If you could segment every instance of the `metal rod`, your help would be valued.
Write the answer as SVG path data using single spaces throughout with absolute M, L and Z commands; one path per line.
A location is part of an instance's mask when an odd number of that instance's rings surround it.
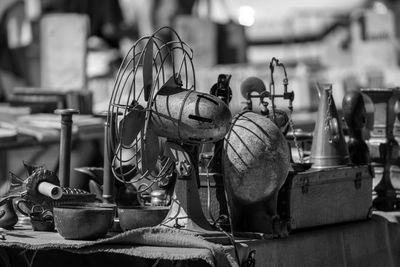
M 59 171 L 60 187 L 69 187 L 70 173 L 71 150 L 71 146 L 72 124 L 73 123 L 72 118 L 72 114 L 79 114 L 79 111 L 75 109 L 56 109 L 55 114 L 61 115 L 61 123 L 60 146 Z
M 114 200 L 114 180 L 112 176 L 112 172 L 111 168 L 109 139 L 110 137 L 108 132 L 111 124 L 114 119 L 115 119 L 114 116 L 110 116 L 110 119 L 108 119 L 108 112 L 106 112 L 101 114 L 101 116 L 105 118 L 104 127 L 104 144 L 103 167 L 103 195 L 102 193 L 103 202 L 108 203 L 112 203 Z M 114 114 L 116 113 L 110 112 L 110 114 Z

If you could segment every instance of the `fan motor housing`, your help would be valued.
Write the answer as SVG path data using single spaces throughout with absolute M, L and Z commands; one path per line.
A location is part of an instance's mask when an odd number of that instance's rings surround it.
M 190 90 L 178 87 L 167 87 L 159 90 L 154 99 L 152 105 L 151 120 L 150 127 L 155 131 L 157 135 L 187 143 L 201 143 L 214 142 L 223 139 L 229 129 L 232 116 L 228 106 L 219 98 L 211 95 Z

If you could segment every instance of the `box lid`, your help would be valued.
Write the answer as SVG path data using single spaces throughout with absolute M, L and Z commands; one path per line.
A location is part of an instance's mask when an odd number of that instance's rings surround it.
M 364 179 L 372 179 L 374 175 L 373 174 L 373 170 L 370 165 L 359 165 L 355 166 L 345 166 L 333 168 L 323 169 L 310 169 L 306 171 L 302 172 L 296 173 L 296 175 L 292 175 L 292 182 L 290 188 L 301 187 L 306 186 L 318 185 L 330 183 L 335 183 L 349 181 L 354 181 L 356 186 Z

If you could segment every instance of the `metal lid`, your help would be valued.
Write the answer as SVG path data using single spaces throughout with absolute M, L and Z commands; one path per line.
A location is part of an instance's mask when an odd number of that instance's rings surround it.
M 160 197 L 164 198 L 166 195 L 165 190 L 155 190 L 153 191 L 152 191 L 150 195 L 152 196 L 150 197 L 155 197 L 162 198 Z

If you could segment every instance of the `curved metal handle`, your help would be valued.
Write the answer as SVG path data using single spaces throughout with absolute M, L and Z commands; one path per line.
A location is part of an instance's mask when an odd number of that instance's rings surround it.
M 328 138 L 329 143 L 336 143 L 338 142 L 340 137 L 340 133 L 339 126 L 337 118 L 331 118 L 328 123 L 328 130 L 329 140 Z
M 24 199 L 18 199 L 15 203 L 15 207 L 17 211 L 26 216 L 30 216 L 26 210 L 29 210 L 27 203 L 28 202 Z M 21 205 L 23 204 L 25 208 L 20 207 L 20 205 Z
M 32 214 L 30 213 L 38 212 L 42 213 L 44 210 L 42 206 L 38 205 L 33 205 L 30 209 L 29 206 L 29 201 L 28 201 L 24 199 L 18 199 L 15 203 L 15 208 L 22 214 L 29 217 Z M 20 205 L 24 205 L 24 208 L 20 206 Z

